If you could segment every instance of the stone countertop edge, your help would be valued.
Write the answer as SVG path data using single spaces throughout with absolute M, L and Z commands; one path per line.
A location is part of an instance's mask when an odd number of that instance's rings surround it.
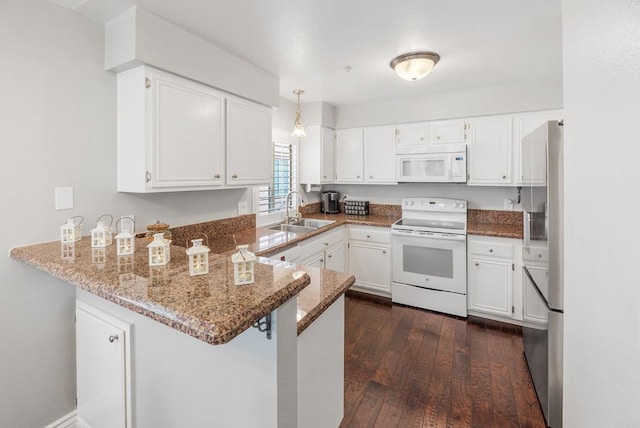
M 251 307 L 239 317 L 232 319 L 228 322 L 210 325 L 210 329 L 194 327 L 197 326 L 206 327 L 201 320 L 194 317 L 182 314 L 177 314 L 175 319 L 162 315 L 151 305 L 145 305 L 140 301 L 134 301 L 108 291 L 113 286 L 76 270 L 71 267 L 44 261 L 38 261 L 27 252 L 24 247 L 17 247 L 10 250 L 10 257 L 26 264 L 111 302 L 154 320 L 212 345 L 220 345 L 228 342 L 246 330 L 259 320 L 295 296 L 310 283 L 310 276 L 306 274 L 296 279 L 292 279 L 288 286 L 273 293 L 258 306 Z
M 318 318 L 342 295 L 355 283 L 355 277 L 351 274 L 344 283 L 343 282 L 340 286 L 335 288 L 331 294 L 325 298 L 301 319 L 297 324 L 297 334 L 298 336 Z

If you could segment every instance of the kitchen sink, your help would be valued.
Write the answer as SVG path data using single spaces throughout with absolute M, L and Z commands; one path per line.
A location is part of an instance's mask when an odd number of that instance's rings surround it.
M 293 222 L 290 223 L 290 225 L 294 225 L 298 226 L 309 227 L 316 229 L 336 222 L 337 221 L 333 220 L 311 219 L 306 218 L 308 219 L 303 219 Z
M 319 227 L 313 227 L 295 224 L 280 224 L 267 228 L 270 230 L 280 231 L 287 232 L 302 234 L 311 232 L 317 229 Z

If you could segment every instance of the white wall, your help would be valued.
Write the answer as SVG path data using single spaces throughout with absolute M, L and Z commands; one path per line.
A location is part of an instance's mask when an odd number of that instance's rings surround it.
M 74 291 L 71 286 L 9 259 L 6 255 L 10 247 L 58 239 L 59 227 L 69 215 L 85 216 L 85 233 L 98 216 L 104 213 L 116 215 L 135 213 L 138 231 L 157 219 L 175 225 L 235 216 L 237 201 L 251 199 L 244 190 L 230 190 L 174 194 L 138 195 L 116 193 L 116 80 L 114 74 L 104 71 L 104 40 L 102 27 L 46 0 L 3 0 L 0 5 L 0 139 L 2 146 L 0 173 L 2 204 L 0 223 L 4 225 L 0 238 L 0 283 L 0 422 L 1 427 L 36 427 L 48 424 L 74 408 L 75 390 L 74 333 L 73 317 Z M 73 186 L 75 190 L 75 210 L 54 211 L 54 190 L 55 186 Z
M 513 83 L 500 86 L 438 93 L 408 98 L 385 100 L 374 102 L 336 107 L 336 129 L 423 121 L 519 112 L 562 108 L 562 80 L 556 80 Z
M 640 427 L 640 409 L 637 404 L 640 394 L 640 262 L 638 216 L 640 205 L 640 142 L 637 125 L 640 113 L 640 2 L 624 0 L 563 0 L 563 19 L 565 143 L 565 242 L 564 427 Z

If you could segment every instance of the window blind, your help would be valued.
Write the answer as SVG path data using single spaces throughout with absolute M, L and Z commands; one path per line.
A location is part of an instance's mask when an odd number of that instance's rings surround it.
M 296 187 L 295 180 L 297 176 L 297 172 L 295 146 L 291 144 L 278 142 L 274 141 L 272 149 L 273 169 L 272 180 L 269 186 L 264 186 L 260 188 L 259 199 L 259 215 L 265 215 L 285 211 L 286 195 Z M 293 204 L 296 199 L 292 198 Z

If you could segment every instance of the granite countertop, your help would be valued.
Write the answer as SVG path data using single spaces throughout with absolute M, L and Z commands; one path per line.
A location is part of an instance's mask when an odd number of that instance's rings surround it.
M 489 236 L 519 239 L 523 239 L 523 225 L 522 212 L 516 211 L 480 210 L 469 209 L 467 215 L 467 234 L 472 235 Z
M 188 273 L 187 256 L 183 247 L 171 246 L 171 260 L 168 265 L 161 267 L 148 267 L 147 239 L 136 238 L 136 250 L 134 255 L 117 257 L 115 244 L 105 249 L 103 262 L 93 263 L 94 250 L 90 246 L 90 239 L 86 236 L 75 244 L 75 257 L 67 259 L 61 257 L 62 244 L 58 241 L 11 249 L 10 256 L 16 259 L 105 299 L 211 344 L 224 344 L 250 327 L 258 320 L 265 316 L 299 293 L 311 281 L 308 274 L 277 266 L 257 263 L 255 269 L 256 283 L 236 286 L 233 277 L 233 265 L 228 254 L 210 254 L 210 274 L 192 277 Z
M 222 344 L 228 342 L 291 298 L 298 295 L 299 318 L 297 328 L 299 335 L 355 282 L 353 275 L 259 257 L 260 263 L 256 264 L 256 283 L 249 285 L 235 286 L 233 279 L 233 266 L 229 256 L 235 252 L 236 244 L 248 244 L 251 251 L 258 256 L 273 254 L 307 239 L 346 224 L 355 224 L 388 227 L 400 217 L 396 215 L 355 216 L 340 214 L 316 214 L 305 215 L 305 217 L 335 220 L 335 222 L 310 233 L 298 234 L 258 228 L 245 217 L 186 226 L 172 230 L 179 238 L 175 242 L 187 244 L 189 237 L 212 236 L 207 244 L 211 250 L 209 275 L 193 277 L 189 275 L 185 247 L 171 245 L 171 261 L 165 267 L 149 267 L 146 238 L 136 238 L 136 253 L 132 256 L 116 256 L 115 244 L 105 248 L 102 261 L 94 258 L 99 252 L 91 248 L 89 236 L 74 244 L 74 257 L 62 259 L 62 244 L 57 241 L 11 249 L 11 257 L 112 302 L 211 344 Z

